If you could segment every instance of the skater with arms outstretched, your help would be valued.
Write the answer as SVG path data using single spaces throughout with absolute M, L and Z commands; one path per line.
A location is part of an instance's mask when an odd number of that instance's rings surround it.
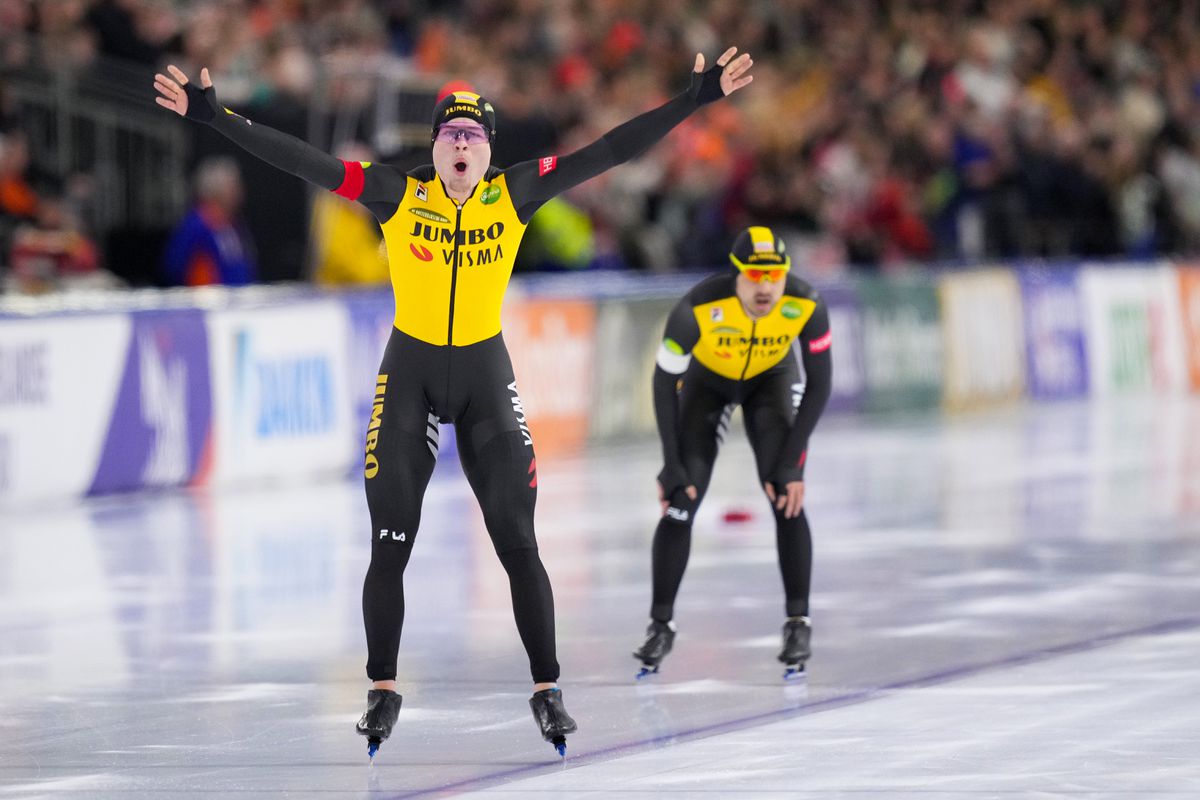
M 688 88 L 664 104 L 621 125 L 576 152 L 561 156 L 551 154 L 501 170 L 490 165 L 496 133 L 494 106 L 474 92 L 453 92 L 437 103 L 432 120 L 432 164 L 406 173 L 383 164 L 339 160 L 293 137 L 255 123 L 220 105 L 208 69 L 201 70 L 199 87 L 175 66 L 156 76 L 157 104 L 197 122 L 209 125 L 256 156 L 289 173 L 366 206 L 383 226 L 396 305 L 394 325 L 379 371 L 363 459 L 373 552 L 362 592 L 368 648 L 367 673 L 373 684 L 357 732 L 367 737 L 371 756 L 391 733 L 402 703 L 395 678 L 404 612 L 402 576 L 418 531 L 422 499 L 436 460 L 438 421 L 454 423 L 462 466 L 483 511 L 486 527 L 509 580 L 517 629 L 529 657 L 534 685 L 530 705 L 542 736 L 564 754 L 566 736 L 577 728 L 564 708 L 559 688 L 551 585 L 538 553 L 533 523 L 537 481 L 532 438 L 524 420 L 511 364 L 501 333 L 500 310 L 522 235 L 533 213 L 554 196 L 644 152 L 695 111 L 751 83 L 751 57 L 729 47 L 709 70 L 698 53 Z

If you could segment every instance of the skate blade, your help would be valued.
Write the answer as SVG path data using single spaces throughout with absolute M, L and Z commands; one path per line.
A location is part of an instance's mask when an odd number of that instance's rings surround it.
M 555 737 L 551 742 L 560 757 L 565 758 L 566 752 L 566 742 L 565 737 Z
M 649 676 L 659 674 L 659 665 L 644 665 L 635 676 L 635 680 L 641 680 Z
M 373 760 L 379 749 L 382 741 L 376 737 L 369 737 L 367 747 L 369 758 Z
M 783 677 L 785 681 L 799 681 L 807 678 L 806 666 L 802 664 L 798 665 L 789 665 L 785 670 Z

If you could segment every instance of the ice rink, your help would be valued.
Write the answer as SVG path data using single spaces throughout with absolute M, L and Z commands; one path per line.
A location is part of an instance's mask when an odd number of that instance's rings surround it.
M 105 497 L 77 504 L 0 511 L 0 798 L 425 797 L 463 793 L 497 797 L 912 798 L 1002 797 L 1195 798 L 1200 789 L 1200 400 L 1179 398 L 1035 405 L 953 416 L 829 417 L 818 428 L 809 460 L 807 506 L 815 535 L 814 651 L 807 682 L 785 684 L 775 659 L 784 606 L 772 536 L 744 437 L 736 432 L 721 452 L 712 491 L 698 518 L 689 570 L 677 606 L 678 640 L 660 675 L 638 684 L 630 651 L 640 642 L 649 606 L 649 543 L 657 514 L 652 478 L 660 467 L 657 444 L 650 440 L 539 463 L 538 536 L 555 590 L 564 700 L 580 727 L 563 762 L 538 735 L 527 704 L 529 670 L 513 624 L 506 579 L 456 460 L 444 458 L 427 495 L 418 543 L 406 577 L 408 613 L 399 663 L 405 709 L 372 768 L 354 726 L 367 692 L 359 594 L 369 552 L 366 508 L 360 480 Z M 753 510 L 750 522 L 725 523 L 724 511 Z

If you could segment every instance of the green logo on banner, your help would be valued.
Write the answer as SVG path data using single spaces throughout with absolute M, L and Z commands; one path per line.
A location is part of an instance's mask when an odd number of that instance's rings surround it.
M 412 207 L 408 210 L 413 214 L 424 219 L 445 224 L 449 224 L 450 220 L 446 217 L 440 214 L 420 208 Z
M 800 317 L 802 313 L 802 311 L 798 303 L 794 301 L 786 301 L 781 308 L 781 315 L 788 319 L 796 319 Z
M 1145 308 L 1133 303 L 1114 305 L 1110 310 L 1111 330 L 1111 374 L 1114 386 L 1121 388 L 1151 388 L 1153 384 L 1153 349 L 1149 333 L 1151 326 Z
M 489 205 L 494 203 L 501 198 L 501 191 L 500 187 L 493 184 L 488 186 L 482 193 L 479 200 L 484 204 Z

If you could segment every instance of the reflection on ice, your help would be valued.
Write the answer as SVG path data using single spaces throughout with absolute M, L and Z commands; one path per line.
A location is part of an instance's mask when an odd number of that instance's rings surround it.
M 643 442 L 540 465 L 538 540 L 554 585 L 564 692 L 580 727 L 565 767 L 537 736 L 529 713 L 527 665 L 512 620 L 508 585 L 457 463 L 439 464 L 405 584 L 408 607 L 399 669 L 405 703 L 399 726 L 371 771 L 352 728 L 366 691 L 359 591 L 368 556 L 366 507 L 358 483 L 110 497 L 75 506 L 2 512 L 0 541 L 0 796 L 257 796 L 287 792 L 334 797 L 492 787 L 513 793 L 605 791 L 619 784 L 633 797 L 704 791 L 707 796 L 862 793 L 1121 791 L 1200 792 L 1194 656 L 1200 641 L 1200 402 L 1116 398 L 961 415 L 830 419 L 814 438 L 807 499 L 815 537 L 814 652 L 807 681 L 783 685 L 776 654 L 783 599 L 769 518 L 753 478 L 749 449 L 737 434 L 722 451 L 709 497 L 697 520 L 691 561 L 677 605 L 680 637 L 658 676 L 636 684 L 632 656 L 647 617 L 657 444 Z M 749 509 L 749 523 L 724 523 L 727 508 Z

